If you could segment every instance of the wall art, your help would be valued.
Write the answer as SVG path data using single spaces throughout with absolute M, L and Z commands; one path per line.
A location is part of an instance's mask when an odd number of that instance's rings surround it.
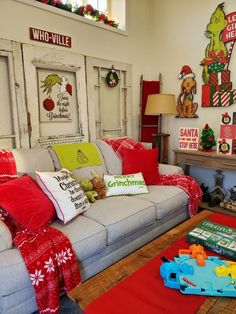
M 205 56 L 201 63 L 203 67 L 202 76 L 204 84 L 202 87 L 202 107 L 226 107 L 231 105 L 236 102 L 236 89 L 233 89 L 230 79 L 230 72 L 228 68 L 232 54 L 232 52 L 236 38 L 236 11 L 226 15 L 224 11 L 224 3 L 220 3 L 211 16 L 210 21 L 207 25 L 205 35 L 210 40 L 205 50 Z
M 184 65 L 181 70 L 180 75 L 179 73 L 178 78 L 182 80 L 181 87 L 181 91 L 177 99 L 177 109 L 178 115 L 177 113 L 176 118 L 198 118 L 198 115 L 195 113 L 198 107 L 198 105 L 194 100 L 194 94 L 196 94 L 196 89 L 197 83 L 196 85 L 195 75 L 192 71 L 190 67 L 188 65 Z

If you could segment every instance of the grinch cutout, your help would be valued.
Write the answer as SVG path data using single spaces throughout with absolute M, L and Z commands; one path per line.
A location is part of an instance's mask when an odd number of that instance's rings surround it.
M 40 87 L 40 103 L 42 103 L 42 106 L 40 106 L 40 121 L 65 121 L 72 120 L 71 105 L 72 97 L 71 99 L 72 93 L 72 85 L 68 81 L 70 80 L 64 76 L 60 76 L 57 74 L 50 74 L 45 77 L 45 72 L 39 72 L 38 74 L 42 84 Z M 44 93 L 48 96 L 45 99 Z
M 230 72 L 228 68 L 233 48 L 236 38 L 235 26 L 236 16 L 236 11 L 225 16 L 224 9 L 224 3 L 220 3 L 213 13 L 207 26 L 205 34 L 209 41 L 209 42 L 205 50 L 205 56 L 201 63 L 203 67 L 202 77 L 204 82 L 202 89 L 202 107 L 208 107 L 210 106 L 215 107 L 226 107 L 231 105 L 236 102 L 236 90 L 232 89 L 232 84 L 230 81 Z
M 198 115 L 196 114 L 195 113 L 198 107 L 197 103 L 193 102 L 194 94 L 196 94 L 196 86 L 195 75 L 192 71 L 190 67 L 188 65 L 184 65 L 182 68 L 180 73 L 178 77 L 180 79 L 182 79 L 181 88 L 181 92 L 178 97 L 177 100 L 177 109 L 178 115 L 177 113 L 176 118 L 198 118 Z

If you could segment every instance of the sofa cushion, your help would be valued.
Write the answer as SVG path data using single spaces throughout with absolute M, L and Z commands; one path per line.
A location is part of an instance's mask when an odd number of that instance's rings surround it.
M 93 170 L 102 175 L 107 172 L 106 166 L 104 161 L 103 156 L 100 150 L 96 144 L 95 142 L 94 144 L 97 149 L 99 157 L 101 160 L 101 164 L 87 167 L 83 167 L 72 170 L 72 172 L 75 176 L 78 182 L 83 178 L 86 177 L 90 179 L 92 178 L 92 174 L 91 171 Z M 48 149 L 53 162 L 54 166 L 57 171 L 61 169 L 62 168 L 59 160 L 54 150 L 50 148 Z
M 115 152 L 112 147 L 105 142 L 101 140 L 96 140 L 96 143 L 99 148 L 101 152 L 106 165 L 107 171 L 107 173 L 113 175 L 117 175 L 122 174 L 122 161 Z
M 40 171 L 54 171 L 54 165 L 51 157 L 47 149 L 39 148 L 33 148 L 31 149 L 13 149 L 11 150 L 14 156 L 16 163 L 17 169 L 17 173 L 19 174 L 30 173 L 34 173 L 35 170 Z
M 145 200 L 137 199 L 133 197 L 125 196 L 116 196 L 100 200 L 93 204 L 88 211 L 84 213 L 84 216 L 94 220 L 106 227 L 107 230 L 108 242 L 109 245 L 115 242 L 128 235 L 133 233 L 142 228 L 148 225 L 153 223 L 156 219 L 155 208 L 153 204 Z
M 145 181 L 147 185 L 153 185 L 158 183 L 159 181 L 158 162 L 158 150 L 156 149 L 145 149 L 137 151 L 131 149 L 123 148 L 122 152 L 123 156 L 123 174 L 130 174 L 140 172 L 142 172 Z
M 54 205 L 59 219 L 66 223 L 89 208 L 90 204 L 87 197 L 84 192 L 80 185 L 66 168 L 56 172 L 40 172 L 36 171 L 36 179 L 39 185 L 44 192 L 52 202 Z
M 12 236 L 10 231 L 5 223 L 1 220 L 1 215 L 0 218 L 0 252 L 8 249 L 12 248 Z
M 53 220 L 54 220 L 55 216 L 55 211 L 54 207 L 52 203 L 49 199 L 43 192 L 35 181 L 27 175 L 24 176 L 0 185 L 0 206 L 12 216 L 17 225 L 30 230 L 34 232 L 43 227 Z
M 107 242 L 107 236 L 105 227 L 93 220 L 87 218 L 82 215 L 79 215 L 65 225 L 64 225 L 58 220 L 53 222 L 50 226 L 55 228 L 61 231 L 69 238 L 75 252 L 77 256 L 79 261 L 81 261 L 89 257 L 106 248 Z
M 99 154 L 98 149 L 94 143 L 72 143 L 68 144 L 57 144 L 53 145 L 53 149 L 54 149 L 57 155 L 60 162 L 62 168 L 67 168 L 68 170 L 72 170 L 83 167 L 96 166 L 101 165 L 102 161 Z
M 132 195 L 145 193 L 149 193 L 142 174 L 140 171 L 139 173 L 126 175 L 104 175 L 104 180 L 106 187 L 106 195 L 108 196 L 121 195 Z
M 155 205 L 156 211 L 156 219 L 161 219 L 175 211 L 175 210 L 184 206 L 188 204 L 188 197 L 186 193 L 180 188 L 173 186 L 148 186 L 150 194 L 145 194 L 133 196 L 135 198 L 146 200 L 153 203 Z

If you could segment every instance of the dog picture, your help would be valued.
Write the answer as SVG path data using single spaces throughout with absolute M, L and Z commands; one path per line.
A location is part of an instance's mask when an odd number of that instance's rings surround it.
M 177 110 L 178 114 L 175 116 L 178 118 L 198 118 L 198 115 L 195 113 L 198 107 L 197 103 L 193 102 L 194 94 L 196 94 L 196 85 L 195 76 L 190 67 L 186 65 L 184 66 L 183 66 L 181 71 L 178 77 L 180 79 L 182 79 L 181 88 L 181 92 L 178 97 L 177 100 Z

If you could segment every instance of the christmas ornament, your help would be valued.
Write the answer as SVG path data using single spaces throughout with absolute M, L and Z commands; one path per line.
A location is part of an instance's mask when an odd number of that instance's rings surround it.
M 223 114 L 222 115 L 222 123 L 227 125 L 228 124 L 231 122 L 231 118 L 227 112 Z
M 106 82 L 108 85 L 108 86 L 113 88 L 113 87 L 117 86 L 119 79 L 117 74 L 114 68 L 114 66 L 112 66 L 112 68 L 107 74 L 106 78 Z
M 220 153 L 224 153 L 225 154 L 230 152 L 230 147 L 229 143 L 227 143 L 225 139 L 223 139 L 218 142 L 219 146 L 219 151 Z
M 51 97 L 47 98 L 43 101 L 43 106 L 46 111 L 51 111 L 53 110 L 55 106 L 54 102 L 51 98 Z
M 212 147 L 216 145 L 216 143 L 214 133 L 212 129 L 210 128 L 208 124 L 207 123 L 202 131 L 202 134 L 200 140 L 200 144 L 204 150 L 212 150 Z

